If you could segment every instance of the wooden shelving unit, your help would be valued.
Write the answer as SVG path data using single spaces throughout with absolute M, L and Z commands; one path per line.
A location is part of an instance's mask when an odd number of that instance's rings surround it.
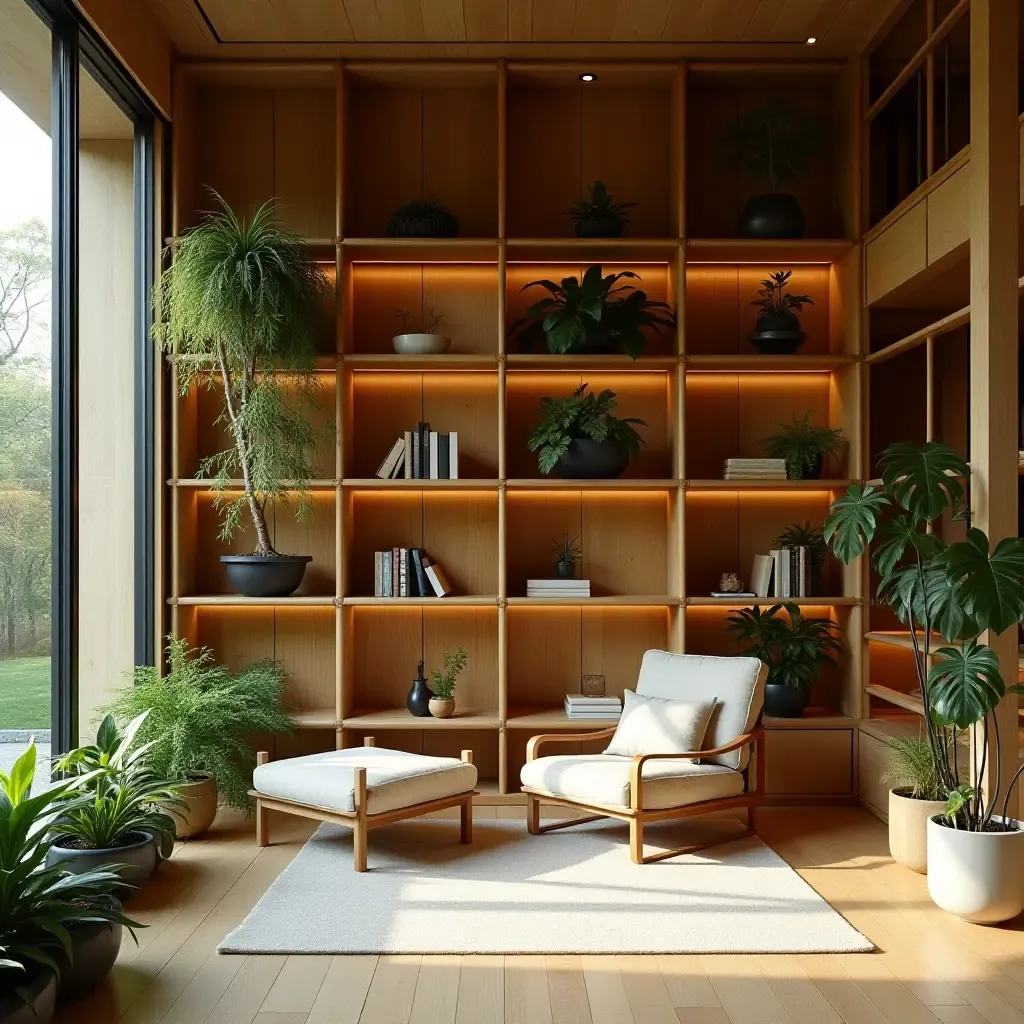
M 299 595 L 282 601 L 251 601 L 227 594 L 209 482 L 193 479 L 200 459 L 221 445 L 215 393 L 196 390 L 172 403 L 170 627 L 234 667 L 268 655 L 285 666 L 297 736 L 277 739 L 281 751 L 303 752 L 377 736 L 377 743 L 438 754 L 473 747 L 486 801 L 512 800 L 529 734 L 544 729 L 588 730 L 607 723 L 565 719 L 561 702 L 585 673 L 604 673 L 609 693 L 634 686 L 642 652 L 653 647 L 712 654 L 736 652 L 723 627 L 730 609 L 751 603 L 709 598 L 723 570 L 748 576 L 752 562 L 790 522 L 822 521 L 831 498 L 863 476 L 861 262 L 848 197 L 827 173 L 805 196 L 812 238 L 774 242 L 687 236 L 686 224 L 717 194 L 705 153 L 681 160 L 688 134 L 729 118 L 753 95 L 771 96 L 786 73 L 761 67 L 746 74 L 672 61 L 609 65 L 591 89 L 572 64 L 400 63 L 253 66 L 251 73 L 180 64 L 174 155 L 174 233 L 187 229 L 205 206 L 202 186 L 214 186 L 238 210 L 277 194 L 284 224 L 315 241 L 337 289 L 321 342 L 322 405 L 337 428 L 337 445 L 320 453 L 313 519 L 299 524 L 281 507 L 271 521 L 278 547 L 315 556 Z M 650 337 L 644 356 L 556 356 L 517 349 L 509 330 L 534 297 L 521 291 L 530 280 L 577 274 L 593 263 L 639 273 L 650 297 L 671 303 L 679 322 L 675 334 Z M 583 382 L 617 391 L 620 415 L 641 416 L 646 445 L 621 480 L 571 480 L 542 477 L 525 443 L 542 396 L 564 394 Z M 840 665 L 814 686 L 815 713 L 799 723 L 769 721 L 769 792 L 815 793 L 799 743 L 813 743 L 814 759 L 834 759 L 850 785 L 822 798 L 849 799 L 855 791 L 852 732 L 862 711 L 861 651 L 854 639 Z M 849 448 L 815 481 L 722 481 L 723 458 L 764 454 L 760 438 L 807 409 L 819 422 L 843 428 Z M 803 319 L 808 341 L 795 357 L 759 356 L 747 340 L 755 319 L 749 303 L 761 278 L 776 269 L 794 269 L 793 288 L 816 296 Z M 372 474 L 398 434 L 421 420 L 460 434 L 462 480 L 379 480 Z M 456 591 L 446 600 L 373 598 L 372 551 L 421 545 L 443 566 Z M 436 668 L 445 649 L 461 644 L 471 652 L 452 720 L 413 719 L 403 706 L 418 660 Z M 636 200 L 628 238 L 579 240 L 561 211 L 598 177 L 620 198 Z M 595 596 L 587 600 L 527 599 L 525 580 L 553 572 L 549 538 L 564 532 L 582 536 L 582 568 Z M 438 240 L 380 238 L 391 210 L 424 194 L 454 208 L 466 237 Z M 392 352 L 393 307 L 418 310 L 440 308 L 453 346 L 445 356 L 401 357 Z M 861 574 L 831 564 L 823 585 L 829 596 L 798 600 L 858 639 L 866 629 Z M 842 112 L 846 71 L 815 71 L 815 105 Z M 730 178 L 720 197 L 724 215 L 733 221 L 742 203 L 741 187 Z M 821 168 L 847 158 L 839 131 Z M 229 550 L 250 549 L 243 531 Z

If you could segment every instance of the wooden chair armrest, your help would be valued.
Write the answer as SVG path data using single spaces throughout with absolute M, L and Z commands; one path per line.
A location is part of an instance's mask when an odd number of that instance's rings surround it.
M 570 743 L 594 739 L 610 738 L 615 733 L 615 727 L 613 726 L 602 730 L 584 733 L 564 733 L 542 734 L 531 737 L 527 744 L 526 761 L 536 760 L 538 748 L 544 743 Z
M 650 760 L 703 758 L 725 754 L 758 742 L 764 736 L 764 728 L 759 724 L 750 732 L 742 735 L 724 745 L 718 747 L 684 753 L 635 755 L 630 766 L 630 807 L 634 810 L 642 810 L 642 769 L 644 764 Z

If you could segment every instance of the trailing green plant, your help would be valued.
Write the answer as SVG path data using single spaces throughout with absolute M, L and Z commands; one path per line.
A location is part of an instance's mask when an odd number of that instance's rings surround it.
M 407 202 L 397 209 L 388 220 L 386 231 L 390 237 L 454 237 L 458 235 L 459 227 L 459 219 L 449 208 L 431 198 Z
M 790 524 L 783 529 L 775 540 L 775 545 L 780 548 L 794 548 L 805 547 L 809 549 L 812 568 L 821 568 L 824 564 L 828 550 L 822 527 L 812 527 L 811 522 L 807 521 L 802 524 L 798 523 Z
M 125 925 L 136 939 L 134 929 L 143 926 L 104 902 L 103 897 L 132 889 L 121 880 L 117 867 L 72 874 L 58 866 L 46 867 L 46 857 L 54 842 L 48 831 L 54 820 L 81 799 L 76 790 L 92 781 L 89 773 L 58 784 L 33 797 L 30 792 L 37 761 L 37 749 L 33 742 L 16 761 L 9 775 L 0 770 L 0 964 L 0 992 L 14 991 L 23 999 L 31 998 L 28 987 L 38 970 L 58 971 L 56 957 L 72 953 L 69 928 L 95 922 L 110 922 Z
M 529 449 L 538 453 L 538 463 L 541 473 L 548 474 L 568 450 L 573 440 L 615 441 L 625 445 L 631 457 L 635 457 L 643 440 L 632 424 L 646 426 L 645 420 L 629 417 L 620 419 L 611 414 L 617 405 L 615 393 L 605 388 L 598 395 L 587 391 L 588 384 L 584 383 L 570 395 L 562 398 L 541 398 L 541 421 L 531 433 L 528 442 Z
M 552 548 L 557 556 L 557 560 L 574 563 L 582 554 L 581 540 L 580 535 L 571 540 L 566 532 L 561 538 L 552 538 Z
M 813 299 L 809 295 L 788 293 L 785 289 L 792 275 L 792 270 L 770 274 L 769 278 L 761 281 L 761 288 L 757 291 L 758 298 L 751 300 L 750 305 L 757 307 L 762 311 L 759 315 L 772 314 L 780 315 L 790 313 L 794 314 L 802 311 L 804 305 L 814 305 Z
M 856 484 L 833 503 L 823 531 L 835 555 L 846 564 L 861 556 L 872 546 L 871 561 L 880 578 L 877 596 L 908 627 L 916 676 L 925 712 L 923 720 L 940 793 L 948 794 L 946 813 L 950 826 L 975 831 L 1003 831 L 1007 827 L 992 819 L 997 800 L 988 798 L 980 783 L 990 742 L 998 753 L 1000 740 L 998 722 L 992 713 L 1007 691 L 994 650 L 980 639 L 987 632 L 998 635 L 1024 621 L 1024 541 L 1012 536 L 992 545 L 986 533 L 971 525 L 970 505 L 964 501 L 971 468 L 964 458 L 940 442 L 891 444 L 880 457 L 881 486 Z M 977 726 L 984 740 L 982 756 L 960 765 L 957 744 L 964 732 Z M 948 512 L 967 524 L 965 540 L 947 544 L 931 526 Z M 1002 816 L 1006 818 L 1009 798 L 1021 773 L 1020 769 L 1004 789 L 997 752 L 994 762 L 994 793 L 1003 793 Z M 1024 693 L 1024 687 L 1012 686 L 1009 692 Z
M 785 103 L 773 103 L 750 111 L 726 125 L 721 140 L 728 159 L 738 169 L 747 173 L 756 180 L 767 180 L 772 192 L 777 191 L 781 183 L 798 178 L 810 157 L 818 150 L 822 136 L 822 129 L 818 120 L 811 115 Z
M 587 186 L 588 198 L 574 201 L 567 213 L 576 226 L 577 234 L 586 234 L 588 228 L 608 226 L 608 235 L 616 236 L 621 234 L 623 228 L 629 221 L 628 215 L 623 212 L 639 204 L 632 202 L 614 202 L 604 183 L 598 179 L 593 185 Z
M 444 319 L 443 314 L 432 307 L 426 307 L 422 312 L 418 331 L 410 332 L 409 321 L 413 314 L 409 311 L 398 308 L 393 309 L 394 316 L 401 323 L 401 333 L 415 333 L 434 334 L 441 325 Z
M 641 354 L 646 343 L 645 328 L 660 334 L 663 328 L 675 329 L 676 317 L 666 302 L 649 300 L 645 292 L 628 284 L 618 284 L 624 280 L 642 280 L 636 273 L 625 271 L 603 276 L 600 265 L 591 265 L 581 280 L 568 276 L 557 283 L 546 279 L 527 283 L 520 292 L 539 286 L 550 294 L 527 308 L 525 317 L 513 325 L 512 331 L 526 345 L 543 339 L 551 353 L 562 354 L 596 343 L 618 345 L 634 360 Z
M 805 618 L 796 603 L 786 602 L 773 605 L 763 612 L 758 605 L 737 610 L 728 616 L 726 628 L 734 637 L 743 653 L 759 658 L 768 668 L 767 682 L 795 688 L 810 684 L 816 678 L 825 664 L 834 662 L 842 647 L 838 626 L 829 618 Z M 788 619 L 781 614 L 784 610 Z
M 464 671 L 468 662 L 468 653 L 465 647 L 461 646 L 453 653 L 446 649 L 443 656 L 443 670 L 436 669 L 431 672 L 432 690 L 434 697 L 441 699 L 451 699 L 454 695 L 458 676 Z
M 222 797 L 230 806 L 249 811 L 255 753 L 247 741 L 248 735 L 291 733 L 292 723 L 283 707 L 285 673 L 277 662 L 263 659 L 235 673 L 214 661 L 213 652 L 206 648 L 192 649 L 185 639 L 170 634 L 167 639 L 167 670 L 163 676 L 155 667 L 139 666 L 133 672 L 133 685 L 120 690 L 107 709 L 123 722 L 149 711 L 138 732 L 139 739 L 150 744 L 149 759 L 155 770 L 166 778 L 184 782 L 206 775 L 212 776 Z
M 811 423 L 811 413 L 809 411 L 801 416 L 794 415 L 791 424 L 779 424 L 779 431 L 765 438 L 761 442 L 772 457 L 784 459 L 789 479 L 796 480 L 812 477 L 822 457 L 837 452 L 845 440 L 842 429 L 816 426 Z
M 901 785 L 910 789 L 911 798 L 927 800 L 945 800 L 948 795 L 938 776 L 929 741 L 923 737 L 896 736 L 885 741 L 892 754 L 889 768 L 880 778 L 883 783 L 890 786 Z
M 221 517 L 221 539 L 231 538 L 247 510 L 256 533 L 255 555 L 276 555 L 267 525 L 266 505 L 296 500 L 296 515 L 303 518 L 312 508 L 309 485 L 314 473 L 313 457 L 320 441 L 334 434 L 332 427 L 314 425 L 323 412 L 317 400 L 322 384 L 314 369 L 317 327 L 331 285 L 303 239 L 276 226 L 273 200 L 259 207 L 250 219 L 241 218 L 214 192 L 219 209 L 205 215 L 196 227 L 186 231 L 167 255 L 171 262 L 155 288 L 153 337 L 176 361 L 183 395 L 195 384 L 221 392 L 223 407 L 217 422 L 223 425 L 233 445 L 200 461 L 199 476 L 213 478 L 216 507 Z M 243 483 L 240 491 L 230 481 L 239 477 Z

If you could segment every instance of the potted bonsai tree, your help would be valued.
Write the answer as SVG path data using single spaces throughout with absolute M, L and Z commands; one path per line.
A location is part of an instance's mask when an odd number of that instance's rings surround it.
M 583 384 L 566 398 L 541 398 L 541 421 L 530 434 L 528 445 L 530 450 L 537 452 L 540 472 L 545 475 L 554 470 L 562 477 L 600 479 L 620 477 L 632 457 L 636 455 L 643 440 L 635 429 L 633 424 L 646 426 L 645 421 L 635 418 L 617 419 L 612 413 L 616 405 L 616 395 L 607 388 L 596 395 L 587 391 L 588 385 Z
M 438 238 L 457 237 L 459 229 L 459 219 L 451 210 L 432 199 L 412 200 L 397 209 L 389 219 L 386 230 L 389 237 L 417 237 Z
M 137 741 L 148 745 L 148 762 L 159 777 L 175 780 L 182 806 L 168 808 L 179 838 L 199 835 L 211 826 L 217 811 L 218 791 L 228 805 L 249 813 L 255 753 L 246 738 L 250 735 L 291 733 L 293 724 L 282 706 L 285 674 L 278 663 L 263 659 L 235 673 L 216 663 L 208 648 L 192 649 L 183 638 L 170 635 L 167 639 L 167 672 L 163 675 L 153 666 L 138 666 L 134 671 L 132 684 L 120 691 L 108 709 L 118 720 L 129 721 L 145 715 L 137 730 Z
M 227 449 L 201 461 L 199 476 L 212 476 L 223 540 L 229 540 L 247 513 L 255 530 L 256 546 L 250 554 L 221 556 L 233 585 L 247 596 L 288 596 L 299 586 L 311 556 L 277 553 L 267 523 L 267 504 L 288 502 L 290 494 L 297 496 L 297 516 L 310 512 L 309 480 L 315 475 L 311 459 L 325 431 L 314 426 L 310 414 L 318 410 L 319 377 L 314 371 L 316 325 L 330 284 L 302 239 L 276 227 L 274 202 L 263 204 L 249 221 L 238 217 L 218 195 L 219 211 L 209 214 L 177 241 L 172 262 L 155 289 L 159 318 L 153 331 L 160 344 L 176 359 L 183 394 L 196 382 L 221 391 L 223 410 L 220 418 L 233 442 Z M 241 491 L 229 482 L 240 477 Z
M 817 121 L 807 113 L 782 103 L 773 103 L 747 112 L 726 126 L 722 139 L 727 155 L 735 167 L 749 174 L 754 180 L 768 184 L 768 192 L 750 197 L 740 215 L 736 231 L 740 237 L 763 238 L 801 238 L 805 230 L 805 217 L 795 197 L 779 191 L 780 185 L 800 176 L 808 160 L 818 148 L 822 132 Z
M 645 329 L 661 334 L 662 328 L 675 328 L 676 318 L 667 303 L 649 300 L 645 292 L 628 284 L 619 284 L 623 279 L 640 281 L 640 276 L 628 271 L 604 275 L 599 264 L 588 267 L 581 281 L 575 277 L 567 277 L 558 283 L 545 279 L 529 283 L 520 291 L 536 287 L 544 288 L 549 294 L 528 307 L 525 317 L 513 325 L 512 331 L 526 347 L 543 340 L 551 353 L 612 353 L 621 350 L 634 359 L 641 354 L 646 343 Z
M 999 806 L 981 784 L 985 757 L 960 759 L 959 742 L 966 732 L 980 726 L 987 742 L 999 749 L 999 723 L 992 713 L 1007 691 L 996 654 L 982 639 L 984 633 L 1000 634 L 1024 622 L 1024 540 L 1010 536 L 993 545 L 983 531 L 970 525 L 971 512 L 964 500 L 971 467 L 959 454 L 939 442 L 893 444 L 880 456 L 881 486 L 855 485 L 833 503 L 823 531 L 836 556 L 846 564 L 863 555 L 873 541 L 872 562 L 880 577 L 877 596 L 906 624 L 913 651 L 913 663 L 924 712 L 922 719 L 937 780 L 936 794 L 947 798 L 943 813 L 930 816 L 927 826 L 928 893 L 940 907 L 971 921 L 990 923 L 1009 919 L 1024 910 L 1020 873 L 1024 855 L 1024 828 L 1007 810 L 1021 771 L 1003 789 L 997 777 L 995 790 L 1005 793 Z M 967 523 L 966 539 L 948 544 L 929 527 L 949 511 Z
M 451 337 L 437 333 L 444 317 L 433 308 L 428 307 L 423 311 L 418 330 L 411 331 L 409 322 L 412 314 L 408 311 L 397 308 L 393 310 L 395 317 L 401 324 L 402 332 L 393 337 L 392 341 L 395 352 L 404 355 L 440 354 L 448 351 L 451 345 Z
M 927 869 L 927 823 L 930 817 L 945 812 L 948 795 L 939 778 L 928 739 L 908 736 L 891 738 L 886 744 L 892 752 L 892 766 L 882 777 L 882 781 L 890 785 L 888 805 L 888 832 L 890 853 L 894 860 L 919 873 L 925 873 Z
M 773 605 L 763 612 L 759 606 L 739 609 L 729 615 L 726 628 L 741 646 L 742 653 L 756 657 L 769 667 L 765 689 L 764 714 L 775 717 L 800 718 L 809 703 L 810 686 L 826 663 L 834 663 L 835 657 L 842 649 L 838 627 L 830 618 L 805 618 L 794 602 Z M 779 614 L 784 611 L 788 619 Z
M 567 214 L 574 223 L 575 232 L 578 237 L 597 238 L 621 237 L 629 219 L 623 211 L 638 205 L 631 202 L 614 202 L 603 181 L 597 181 L 592 185 L 587 187 L 589 198 L 575 201 Z
M 806 335 L 801 329 L 797 313 L 801 312 L 804 305 L 813 305 L 813 301 L 809 295 L 788 293 L 785 289 L 792 275 L 792 270 L 772 274 L 761 282 L 762 287 L 758 291 L 758 298 L 751 301 L 751 305 L 760 309 L 755 330 L 751 335 L 751 341 L 762 354 L 794 354 L 804 342 Z
M 555 537 L 552 541 L 552 547 L 557 556 L 556 567 L 557 578 L 568 579 L 574 578 L 576 562 L 581 555 L 580 536 L 571 540 L 566 532 L 561 539 Z
M 778 432 L 763 439 L 762 443 L 772 457 L 784 459 L 788 478 L 792 480 L 821 478 L 825 455 L 837 453 L 845 439 L 841 429 L 813 426 L 810 411 L 801 416 L 794 415 L 791 424 L 780 424 Z
M 443 670 L 433 670 L 431 674 L 432 688 L 432 695 L 429 701 L 429 713 L 436 718 L 448 718 L 454 713 L 456 705 L 454 694 L 458 677 L 466 667 L 468 660 L 468 653 L 465 647 L 461 646 L 453 653 L 445 650 L 443 657 Z

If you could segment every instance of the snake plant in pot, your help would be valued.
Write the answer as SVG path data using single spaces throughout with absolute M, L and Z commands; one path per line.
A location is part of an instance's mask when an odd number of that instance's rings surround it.
M 230 582 L 243 594 L 256 597 L 288 596 L 300 586 L 310 555 L 280 553 L 273 547 L 266 507 L 295 500 L 297 517 L 304 518 L 313 508 L 308 484 L 315 475 L 313 455 L 331 428 L 314 425 L 324 417 L 317 400 L 321 384 L 315 369 L 316 335 L 324 300 L 330 290 L 328 279 L 302 239 L 276 226 L 274 201 L 263 204 L 250 219 L 241 218 L 215 193 L 220 210 L 207 214 L 173 246 L 172 259 L 155 290 L 155 338 L 175 360 L 182 394 L 197 386 L 220 391 L 223 407 L 219 419 L 231 441 L 229 447 L 200 461 L 199 476 L 212 478 L 216 507 L 221 516 L 221 539 L 228 542 L 247 516 L 255 533 L 255 547 L 250 553 L 221 556 Z
M 946 802 L 944 811 L 927 821 L 927 862 L 929 894 L 940 907 L 971 921 L 990 923 L 1010 919 L 1024 910 L 1021 875 L 1024 864 L 1024 828 L 1009 812 L 1009 802 L 1024 766 L 1009 780 L 1000 777 L 999 743 L 1016 743 L 1016 735 L 1001 738 L 995 709 L 1007 692 L 1022 693 L 1024 688 L 1005 685 L 996 652 L 984 640 L 986 634 L 1000 635 L 1024 622 L 1024 540 L 1010 536 L 993 544 L 983 531 L 971 525 L 971 508 L 965 500 L 971 467 L 959 454 L 939 442 L 901 442 L 889 446 L 880 458 L 881 486 L 855 485 L 834 502 L 825 523 L 825 537 L 838 559 L 848 564 L 872 547 L 871 561 L 880 578 L 877 596 L 907 627 L 923 712 L 924 729 L 937 781 L 935 794 Z M 966 524 L 965 539 L 949 543 L 930 528 L 947 512 Z M 962 738 L 971 729 L 981 746 L 980 756 L 963 761 Z M 991 797 L 984 776 L 990 745 L 994 753 Z

